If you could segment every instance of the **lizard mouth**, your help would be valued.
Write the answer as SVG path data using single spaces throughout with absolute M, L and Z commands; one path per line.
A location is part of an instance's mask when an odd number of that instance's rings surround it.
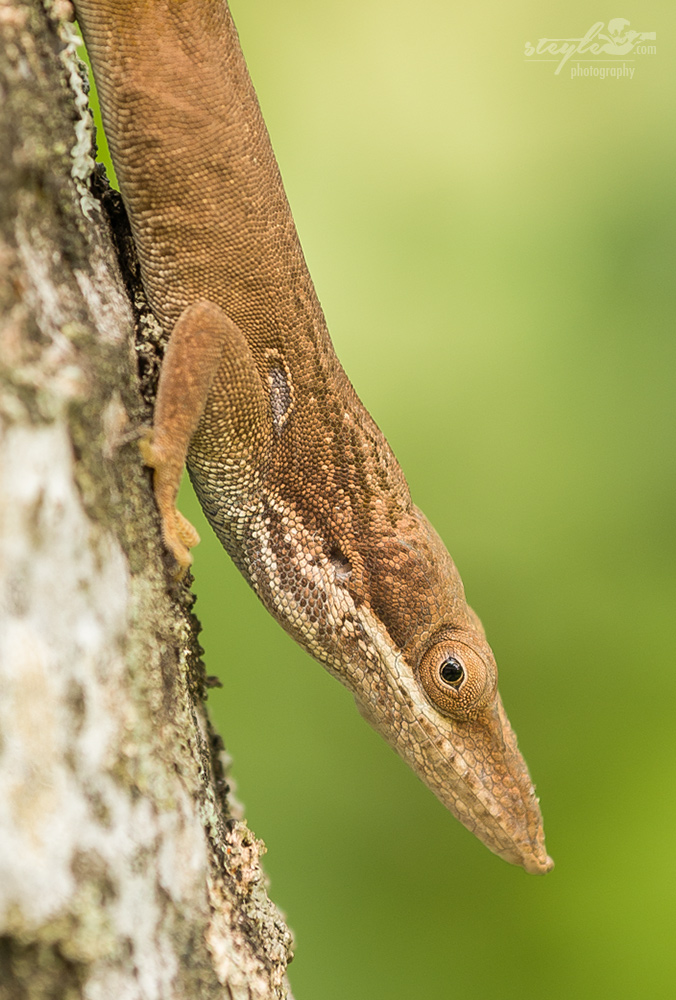
M 494 853 L 510 864 L 522 867 L 528 874 L 546 874 L 555 864 L 546 852 L 542 818 L 537 797 L 525 762 L 518 749 L 516 739 L 498 696 L 494 705 L 479 719 L 466 721 L 446 720 L 442 730 L 432 708 L 418 702 L 415 718 L 405 726 L 393 727 L 389 718 L 380 718 L 376 703 L 365 704 L 358 699 L 356 704 L 368 722 L 379 731 L 453 815 Z
M 509 863 L 522 867 L 528 874 L 544 874 L 553 868 L 554 862 L 546 852 L 542 817 L 538 800 L 525 762 L 518 748 L 516 739 L 499 697 L 490 713 L 490 724 L 478 726 L 470 723 L 456 727 L 454 735 L 457 746 L 453 755 L 454 770 L 464 770 L 459 781 L 449 783 L 453 794 L 448 796 L 433 788 L 440 799 L 491 851 Z
M 521 865 L 528 874 L 545 874 L 554 867 L 554 861 L 543 849 L 543 857 L 533 855 L 524 859 L 519 859 L 516 863 Z

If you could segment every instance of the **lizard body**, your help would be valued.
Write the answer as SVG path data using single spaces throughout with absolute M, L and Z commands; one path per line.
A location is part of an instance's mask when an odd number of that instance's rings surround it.
M 440 538 L 412 501 L 404 475 L 380 430 L 361 403 L 336 356 L 301 249 L 275 158 L 225 0 L 74 0 L 98 84 L 106 130 L 138 251 L 149 303 L 170 338 L 162 368 L 152 435 L 143 445 L 144 460 L 152 466 L 165 543 L 184 569 L 197 534 L 174 508 L 184 460 L 206 515 L 222 543 L 269 611 L 291 635 L 352 691 L 359 709 L 454 814 L 494 852 L 533 873 L 549 869 L 538 802 L 497 691 L 497 667 L 478 618 L 467 605 L 461 579 Z

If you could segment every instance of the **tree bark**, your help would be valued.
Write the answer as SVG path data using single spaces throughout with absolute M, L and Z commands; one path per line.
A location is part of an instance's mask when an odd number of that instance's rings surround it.
M 208 683 L 201 660 L 191 596 L 183 585 L 174 584 L 161 545 L 149 474 L 142 466 L 136 445 L 137 429 L 148 421 L 160 335 L 142 300 L 128 232 L 110 194 L 98 197 L 103 183 L 92 176 L 92 128 L 71 29 L 60 21 L 69 6 L 58 0 L 0 0 L 0 854 L 0 997 L 4 1000 L 204 998 L 282 998 L 290 996 L 285 974 L 291 946 L 290 933 L 266 894 L 260 864 L 261 845 L 228 805 L 221 739 L 212 730 L 204 703 Z M 124 257 L 121 269 L 112 236 Z M 134 347 L 138 327 L 144 340 Z

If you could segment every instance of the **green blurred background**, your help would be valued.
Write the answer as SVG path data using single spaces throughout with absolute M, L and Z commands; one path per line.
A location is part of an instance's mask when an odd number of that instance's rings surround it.
M 208 672 L 220 675 L 225 687 L 210 694 L 210 709 L 234 759 L 233 774 L 251 826 L 267 842 L 271 893 L 296 933 L 296 957 L 289 974 L 297 1000 L 409 1000 L 413 997 L 515 998 L 672 997 L 675 989 L 674 738 L 674 360 L 676 10 L 673 3 L 588 4 L 403 2 L 399 0 L 233 0 L 232 7 L 314 280 L 342 363 L 395 450 L 418 502 L 447 542 L 499 659 L 502 695 L 541 795 L 549 849 L 558 866 L 545 878 L 531 877 L 497 859 L 457 823 L 361 719 L 346 692 L 293 644 L 264 611 L 219 547 L 186 486 L 181 505 L 205 539 L 195 554 L 195 584 Z M 634 79 L 571 79 L 569 67 L 524 62 L 524 44 L 548 37 L 581 37 L 594 22 L 619 16 L 657 35 L 657 55 L 636 56 Z

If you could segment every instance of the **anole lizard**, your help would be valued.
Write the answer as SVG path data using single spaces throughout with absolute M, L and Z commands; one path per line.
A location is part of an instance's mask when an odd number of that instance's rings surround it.
M 353 693 L 359 710 L 453 813 L 495 853 L 535 874 L 550 870 L 538 801 L 498 694 L 496 664 L 479 619 L 466 602 L 461 579 L 439 536 L 412 502 L 404 475 L 380 430 L 358 398 L 336 356 L 302 252 L 270 143 L 226 0 L 74 0 L 94 69 L 107 134 L 138 252 L 150 306 L 170 338 L 163 363 L 152 432 L 141 447 L 146 464 L 152 466 L 164 541 L 183 571 L 198 534 L 176 510 L 176 495 L 184 462 L 215 533 L 268 610 L 290 634 Z

